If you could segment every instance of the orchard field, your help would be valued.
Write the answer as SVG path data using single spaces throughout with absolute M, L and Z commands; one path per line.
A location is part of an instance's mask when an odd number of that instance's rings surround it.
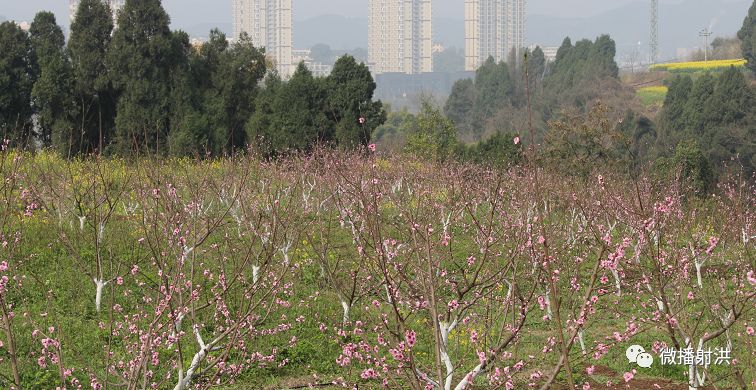
M 407 157 L 384 157 L 380 152 L 346 153 L 327 151 L 270 162 L 251 156 L 212 161 L 130 159 L 65 161 L 46 153 L 32 155 L 6 150 L 0 154 L 2 242 L 0 262 L 0 388 L 188 389 L 193 388 L 410 388 L 414 389 L 637 388 L 752 388 L 756 382 L 754 238 L 754 183 L 733 177 L 721 181 L 715 195 L 698 199 L 682 184 L 641 177 L 632 181 L 597 170 L 585 179 L 562 177 L 548 169 L 523 166 L 506 170 L 469 164 L 420 162 Z M 662 349 L 730 349 L 728 364 L 661 365 L 658 358 Z M 628 362 L 624 351 L 637 343 L 657 359 L 649 369 Z

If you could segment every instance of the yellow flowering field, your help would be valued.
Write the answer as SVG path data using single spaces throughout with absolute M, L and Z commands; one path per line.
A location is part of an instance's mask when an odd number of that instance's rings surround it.
M 641 101 L 643 105 L 647 107 L 655 105 L 662 105 L 666 96 L 668 92 L 668 87 L 664 86 L 650 86 L 646 87 L 640 88 L 636 92 Z
M 659 64 L 652 65 L 649 70 L 656 71 L 664 71 L 680 73 L 706 71 L 713 71 L 725 69 L 735 65 L 736 68 L 740 68 L 744 67 L 747 61 L 744 59 L 731 59 L 729 60 L 695 61 L 689 62 L 682 62 Z

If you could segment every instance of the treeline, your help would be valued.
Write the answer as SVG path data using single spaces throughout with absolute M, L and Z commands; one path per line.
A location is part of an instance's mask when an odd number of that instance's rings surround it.
M 597 100 L 626 101 L 633 95 L 618 79 L 618 68 L 614 59 L 616 52 L 615 42 L 605 34 L 594 41 L 582 40 L 573 44 L 569 38 L 565 39 L 559 50 L 555 61 L 548 63 L 543 52 L 538 46 L 533 50 L 522 49 L 519 56 L 514 50 L 505 61 L 497 62 L 490 56 L 476 72 L 474 79 L 463 79 L 454 84 L 451 94 L 441 110 L 429 103 L 424 104 L 420 113 L 416 116 L 405 111 L 391 112 L 385 125 L 378 128 L 375 135 L 382 143 L 423 155 L 451 156 L 470 161 L 509 165 L 522 160 L 521 145 L 529 136 L 531 122 L 535 141 L 540 143 L 547 139 L 549 121 L 562 118 L 564 108 L 575 108 L 585 114 Z M 422 124 L 429 122 L 440 123 L 434 130 Z
M 301 65 L 288 82 L 282 81 L 262 48 L 255 47 L 247 34 L 230 44 L 224 34 L 217 30 L 211 32 L 209 42 L 193 47 L 186 32 L 169 30 L 169 17 L 158 0 L 127 0 L 114 25 L 108 3 L 98 0 L 81 0 L 67 43 L 51 12 L 37 13 L 28 33 L 11 21 L 0 25 L 0 130 L 14 145 L 25 148 L 54 148 L 65 156 L 99 153 L 114 154 L 153 153 L 164 155 L 220 156 L 243 151 L 252 146 L 272 155 L 287 150 L 304 150 L 321 143 L 351 147 L 368 144 L 373 129 L 384 122 L 385 116 L 381 103 L 372 101 L 375 85 L 367 67 L 348 56 L 340 57 L 328 78 L 316 78 Z
M 666 80 L 670 90 L 659 115 L 648 116 L 636 97 L 634 87 L 623 85 L 619 78 L 619 69 L 615 61 L 615 42 L 608 36 L 602 36 L 593 41 L 583 40 L 573 44 L 568 37 L 559 49 L 555 61 L 547 63 L 540 48 L 498 63 L 490 58 L 477 70 L 475 78 L 458 81 L 442 109 L 428 101 L 417 115 L 404 111 L 390 113 L 385 124 L 376 129 L 375 136 L 387 148 L 400 149 L 428 158 L 451 158 L 509 166 L 523 161 L 523 143 L 534 142 L 538 144 L 538 162 L 568 175 L 585 178 L 598 167 L 634 177 L 651 174 L 687 180 L 696 193 L 703 195 L 713 190 L 719 176 L 735 171 L 750 180 L 755 171 L 754 154 L 756 150 L 756 94 L 746 74 L 734 68 L 716 74 L 689 75 Z

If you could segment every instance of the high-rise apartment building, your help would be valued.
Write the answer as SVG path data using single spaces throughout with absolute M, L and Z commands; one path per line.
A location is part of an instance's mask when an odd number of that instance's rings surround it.
M 505 60 L 512 50 L 519 50 L 525 47 L 525 12 L 526 0 L 465 0 L 465 70 L 474 71 L 490 56 L 497 61 Z
M 432 0 L 369 0 L 368 21 L 369 34 L 368 41 L 368 65 L 374 74 L 389 73 L 400 73 L 413 74 L 433 72 L 432 41 Z
M 233 0 L 232 6 L 233 10 L 233 32 L 234 38 L 238 39 L 242 32 L 247 32 L 256 47 L 264 47 L 267 56 L 275 61 L 279 74 L 285 77 L 292 74 L 295 66 L 292 62 L 293 25 L 292 16 L 292 0 Z
M 113 16 L 114 22 L 117 22 L 117 12 L 122 9 L 125 3 L 125 0 L 108 0 Z M 69 0 L 69 18 L 70 22 L 73 22 L 81 0 Z

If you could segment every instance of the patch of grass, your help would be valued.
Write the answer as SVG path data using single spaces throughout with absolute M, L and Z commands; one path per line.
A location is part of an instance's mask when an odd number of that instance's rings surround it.
M 644 107 L 652 107 L 656 106 L 661 107 L 663 104 L 669 89 L 665 86 L 651 86 L 649 87 L 644 87 L 637 90 L 636 93 Z

